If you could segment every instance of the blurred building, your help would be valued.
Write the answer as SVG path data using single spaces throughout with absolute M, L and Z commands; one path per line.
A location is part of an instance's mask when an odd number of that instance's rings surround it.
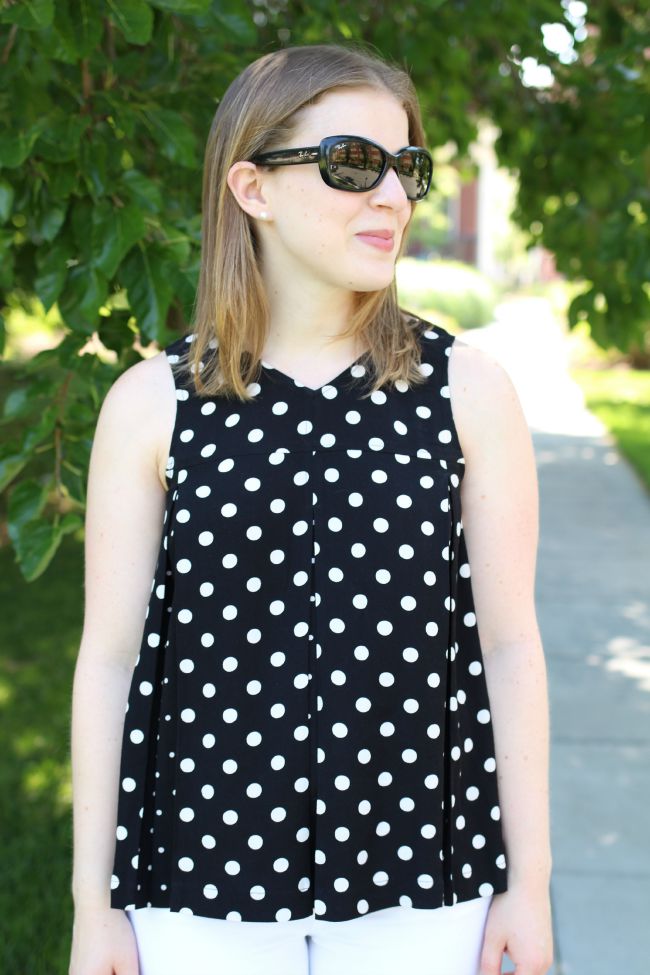
M 475 266 L 493 280 L 511 284 L 525 285 L 538 281 L 548 281 L 561 276 L 557 271 L 553 254 L 538 245 L 527 251 L 525 245 L 526 236 L 510 219 L 517 188 L 516 178 L 506 169 L 499 166 L 493 144 L 499 130 L 487 120 L 480 123 L 478 140 L 472 145 L 470 153 L 478 168 L 478 178 L 462 183 L 459 176 L 457 192 L 447 198 L 448 236 L 441 250 L 442 256 L 460 260 Z

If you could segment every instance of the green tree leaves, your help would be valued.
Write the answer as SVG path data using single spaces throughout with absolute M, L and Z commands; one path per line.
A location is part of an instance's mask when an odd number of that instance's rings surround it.
M 106 0 L 112 22 L 115 24 L 129 43 L 140 45 L 145 45 L 150 41 L 153 27 L 153 14 L 150 5 L 143 0 Z
M 133 342 L 166 344 L 190 314 L 197 284 L 200 256 L 200 201 L 202 152 L 219 98 L 239 71 L 262 53 L 285 44 L 362 41 L 409 70 L 419 93 L 429 145 L 456 144 L 461 162 L 481 115 L 491 117 L 501 131 L 496 147 L 501 162 L 520 174 L 516 218 L 532 239 L 551 248 L 563 273 L 585 283 L 571 310 L 571 323 L 588 315 L 594 337 L 605 346 L 643 347 L 650 317 L 650 208 L 647 101 L 650 84 L 650 26 L 644 1 L 590 3 L 587 26 L 579 24 L 563 0 L 414 0 L 406 6 L 383 0 L 77 0 L 0 0 L 0 307 L 37 298 L 63 319 L 64 337 L 58 348 L 35 356 L 18 387 L 8 394 L 0 420 L 7 434 L 0 445 L 0 490 L 6 490 L 12 542 L 27 579 L 45 570 L 63 533 L 80 523 L 93 428 L 103 396 L 118 374 L 139 357 Z M 574 39 L 570 58 L 546 49 L 542 27 L 561 22 Z M 525 84 L 524 59 L 533 58 L 553 69 L 553 86 L 546 90 Z M 4 347 L 4 319 L 0 313 L 0 349 Z

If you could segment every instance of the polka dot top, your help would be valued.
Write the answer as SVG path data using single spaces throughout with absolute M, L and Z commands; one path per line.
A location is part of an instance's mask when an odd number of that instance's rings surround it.
M 454 336 L 436 324 L 413 318 L 426 382 L 416 388 L 401 380 L 361 399 L 366 371 L 361 359 L 315 390 L 263 362 L 249 404 L 229 397 L 197 397 L 190 378 L 175 374 L 177 410 L 167 469 L 168 492 L 159 550 L 138 658 L 133 672 L 124 725 L 111 901 L 113 908 L 159 907 L 216 918 L 269 922 L 314 916 L 337 922 L 391 906 L 435 908 L 507 890 L 491 717 L 459 502 L 464 463 L 451 409 L 446 366 Z M 165 348 L 170 365 L 182 359 L 194 336 L 189 333 Z

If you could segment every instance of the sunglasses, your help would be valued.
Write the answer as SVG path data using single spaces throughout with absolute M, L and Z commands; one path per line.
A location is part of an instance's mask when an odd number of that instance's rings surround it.
M 352 192 L 365 192 L 377 186 L 385 176 L 389 168 L 394 168 L 409 200 L 414 201 L 422 200 L 429 192 L 432 176 L 433 162 L 432 157 L 426 148 L 407 146 L 394 155 L 378 144 L 362 137 L 339 135 L 324 138 L 318 146 L 270 151 L 253 156 L 247 161 L 266 166 L 276 166 L 318 163 L 321 176 L 324 182 L 332 188 Z

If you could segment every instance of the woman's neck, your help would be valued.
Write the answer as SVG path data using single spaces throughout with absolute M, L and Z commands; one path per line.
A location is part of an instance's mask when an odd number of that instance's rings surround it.
M 263 271 L 269 310 L 269 321 L 265 350 L 270 360 L 282 359 L 299 361 L 308 357 L 321 356 L 332 362 L 344 360 L 356 350 L 356 338 L 338 338 L 349 326 L 354 307 L 354 291 L 330 285 L 323 281 L 299 275 L 273 273 L 273 268 L 267 266 Z

